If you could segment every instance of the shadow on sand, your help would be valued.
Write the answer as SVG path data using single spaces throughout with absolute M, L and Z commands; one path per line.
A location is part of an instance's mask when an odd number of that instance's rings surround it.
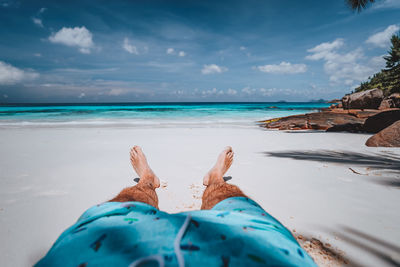
M 334 234 L 345 242 L 350 244 L 378 258 L 389 266 L 400 266 L 400 247 L 396 245 L 390 243 L 375 236 L 365 233 L 353 228 L 345 226 L 340 226 L 341 230 L 339 233 L 337 232 Z M 354 264 L 356 262 L 349 260 Z
M 400 156 L 390 152 L 370 153 L 368 154 L 344 151 L 334 151 L 324 150 L 322 151 L 292 151 L 270 152 L 264 152 L 265 155 L 268 156 L 284 158 L 290 158 L 298 160 L 304 160 L 326 162 L 346 164 L 356 165 L 362 167 L 369 167 L 375 169 L 379 169 L 392 170 L 400 172 Z
M 373 178 L 373 181 L 385 185 L 400 188 L 400 156 L 390 152 L 362 153 L 343 151 L 334 151 L 325 150 L 321 151 L 291 151 L 263 152 L 264 156 L 283 158 L 288 158 L 297 160 L 314 161 L 339 164 L 369 168 L 382 171 L 383 173 L 395 175 L 395 177 L 385 177 Z M 340 226 L 338 230 L 324 229 L 348 244 L 361 250 L 368 254 L 372 255 L 385 263 L 385 266 L 396 266 L 400 267 L 400 247 L 390 243 L 380 238 L 353 228 L 345 226 Z M 326 251 L 335 258 L 345 260 L 348 266 L 363 266 L 355 259 L 341 255 L 337 250 L 324 246 L 322 251 Z M 312 237 L 306 236 L 306 240 L 312 240 Z
M 397 177 L 383 177 L 372 180 L 375 182 L 384 185 L 400 188 L 400 181 L 399 177 L 400 171 L 400 156 L 390 152 L 381 152 L 361 153 L 345 151 L 337 151 L 323 150 L 321 151 L 289 151 L 267 152 L 263 152 L 264 156 L 283 158 L 289 158 L 297 160 L 314 161 L 347 165 L 362 167 L 379 170 L 388 175 L 396 175 Z M 355 171 L 350 168 L 350 170 Z
M 394 266 L 400 267 L 400 247 L 380 238 L 350 227 L 341 225 L 335 230 L 329 228 L 321 227 L 323 231 L 328 232 L 337 239 L 363 252 L 363 254 L 367 254 L 380 260 L 382 267 L 387 266 L 389 267 Z M 349 255 L 345 255 L 343 251 L 338 248 L 333 248 L 330 244 L 326 243 L 325 244 L 310 235 L 301 234 L 301 238 L 295 235 L 299 242 L 307 251 L 312 256 L 323 256 L 325 260 L 324 262 L 332 263 L 333 266 L 345 266 L 360 267 L 365 265 L 359 262 L 359 259 Z M 362 254 L 359 254 L 359 258 Z

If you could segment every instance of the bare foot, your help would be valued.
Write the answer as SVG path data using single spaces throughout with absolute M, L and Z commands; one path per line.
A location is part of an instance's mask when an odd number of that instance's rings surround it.
M 224 182 L 223 177 L 224 173 L 225 174 L 232 164 L 233 160 L 234 153 L 233 152 L 232 147 L 228 146 L 221 152 L 214 167 L 204 176 L 203 183 L 206 187 L 210 184 L 215 183 Z
M 160 181 L 156 175 L 154 173 L 149 166 L 146 158 L 142 150 L 139 146 L 135 146 L 131 149 L 130 153 L 130 157 L 131 163 L 136 173 L 139 175 L 140 179 L 139 183 L 143 182 L 142 183 L 147 181 L 152 183 L 155 188 L 161 187 L 160 186 Z

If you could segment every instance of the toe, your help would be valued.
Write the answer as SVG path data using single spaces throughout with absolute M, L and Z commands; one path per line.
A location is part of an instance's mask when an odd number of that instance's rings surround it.
M 143 154 L 143 152 L 140 146 L 135 146 L 134 148 L 137 154 Z
M 137 154 L 134 147 L 133 147 L 130 152 L 131 158 L 134 157 L 138 156 L 137 155 Z
M 207 186 L 209 183 L 209 174 L 206 174 L 203 179 L 203 185 Z
M 155 188 L 159 188 L 160 186 L 160 181 L 158 177 L 156 176 L 155 176 L 154 180 L 155 186 Z

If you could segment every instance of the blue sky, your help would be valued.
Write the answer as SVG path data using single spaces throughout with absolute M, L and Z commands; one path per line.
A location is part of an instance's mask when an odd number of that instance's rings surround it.
M 305 101 L 322 98 L 329 99 L 341 97 L 385 65 L 382 56 L 386 54 L 390 46 L 389 37 L 400 30 L 400 0 L 381 0 L 360 13 L 351 11 L 344 0 L 304 1 L 293 0 L 201 1 L 85 1 L 24 1 L 0 0 L 0 103 L 25 102 L 73 102 L 214 101 Z

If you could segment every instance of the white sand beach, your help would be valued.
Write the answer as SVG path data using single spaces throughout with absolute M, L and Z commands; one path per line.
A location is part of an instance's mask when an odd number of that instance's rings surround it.
M 172 213 L 199 208 L 203 189 L 202 177 L 214 163 L 219 152 L 227 145 L 231 145 L 235 152 L 235 160 L 227 175 L 232 177 L 231 182 L 241 187 L 245 193 L 261 204 L 267 211 L 278 219 L 303 241 L 309 238 L 317 238 L 329 249 L 336 251 L 355 266 L 391 266 L 390 261 L 400 263 L 400 215 L 399 211 L 400 189 L 400 148 L 369 148 L 363 145 L 370 135 L 341 133 L 267 131 L 257 127 L 234 127 L 230 126 L 198 127 L 181 125 L 172 127 L 37 127 L 3 127 L 0 131 L 0 250 L 2 266 L 25 266 L 32 265 L 43 256 L 63 230 L 72 225 L 88 207 L 106 201 L 116 195 L 123 187 L 134 185 L 133 179 L 137 177 L 129 164 L 129 149 L 134 145 L 141 145 L 153 169 L 163 182 L 163 186 L 158 191 L 161 209 Z M 316 252 L 317 263 L 322 266 L 338 266 L 328 256 Z

